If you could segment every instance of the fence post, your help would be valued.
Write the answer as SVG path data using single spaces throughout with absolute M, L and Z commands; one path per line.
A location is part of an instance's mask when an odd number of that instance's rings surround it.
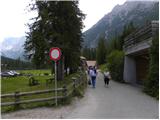
M 67 93 L 67 88 L 65 84 L 63 87 L 62 94 L 64 98 L 61 99 L 61 103 L 64 104 L 65 104 L 66 100 L 67 102 L 67 96 L 68 98 Z
M 19 108 L 19 103 L 16 103 L 20 101 L 20 98 L 19 93 L 21 92 L 17 91 L 15 93 L 15 109 Z
M 65 84 L 63 87 L 63 93 L 64 97 L 67 97 L 67 88 Z

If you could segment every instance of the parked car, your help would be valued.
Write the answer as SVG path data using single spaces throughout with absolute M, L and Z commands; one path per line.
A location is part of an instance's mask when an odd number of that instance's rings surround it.
M 6 72 L 2 72 L 0 73 L 1 77 L 12 77 L 20 75 L 21 74 L 15 71 L 4 71 Z
M 17 76 L 21 74 L 15 71 L 11 71 L 9 72 L 15 75 L 13 76 Z
M 15 76 L 15 74 L 10 71 L 7 73 L 11 75 L 11 76 Z
M 1 72 L 1 77 L 8 77 L 13 76 L 9 74 L 11 73 L 5 72 Z

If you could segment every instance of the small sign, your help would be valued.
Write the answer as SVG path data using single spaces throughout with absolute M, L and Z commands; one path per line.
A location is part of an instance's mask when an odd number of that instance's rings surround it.
M 60 59 L 61 57 L 61 51 L 58 47 L 54 47 L 50 49 L 49 55 L 51 60 L 56 61 Z

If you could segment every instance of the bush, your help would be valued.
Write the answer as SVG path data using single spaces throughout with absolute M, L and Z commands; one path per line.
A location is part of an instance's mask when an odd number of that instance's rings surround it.
M 103 65 L 99 65 L 99 68 L 101 71 L 102 72 L 108 71 L 107 64 L 101 64 Z
M 149 52 L 150 60 L 149 70 L 148 79 L 145 81 L 144 86 L 144 91 L 150 95 L 154 97 L 159 98 L 159 41 L 158 36 L 154 39 L 153 39 L 151 48 L 150 49 L 150 54 Z
M 124 53 L 121 51 L 116 50 L 112 52 L 111 52 L 107 58 L 107 65 L 111 75 L 112 79 L 116 81 L 123 82 L 124 82 L 123 78 L 123 74 L 124 62 Z

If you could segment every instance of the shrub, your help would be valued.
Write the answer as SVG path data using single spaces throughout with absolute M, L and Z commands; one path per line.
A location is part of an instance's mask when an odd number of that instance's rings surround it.
M 123 78 L 123 74 L 124 62 L 124 53 L 121 51 L 116 50 L 112 52 L 111 52 L 107 58 L 107 65 L 111 75 L 112 79 L 116 81 L 123 82 L 124 82 Z
M 101 71 L 102 72 L 108 71 L 107 64 L 101 64 L 103 65 L 99 65 L 99 68 Z
M 153 38 L 152 45 L 149 52 L 151 53 L 149 53 L 150 61 L 149 70 L 148 79 L 145 81 L 144 86 L 144 91 L 154 97 L 159 98 L 159 42 L 158 35 L 154 40 Z

